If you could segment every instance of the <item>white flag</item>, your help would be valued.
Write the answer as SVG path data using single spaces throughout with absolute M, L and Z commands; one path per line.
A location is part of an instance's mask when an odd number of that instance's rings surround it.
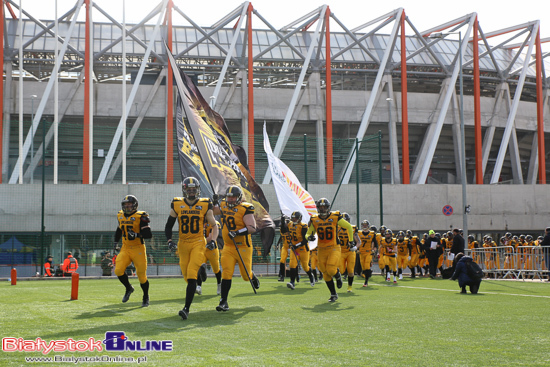
M 268 161 L 273 183 L 281 211 L 286 215 L 290 217 L 293 211 L 300 211 L 302 214 L 302 221 L 308 223 L 311 215 L 317 214 L 317 211 L 314 199 L 301 185 L 294 173 L 278 158 L 273 153 L 268 137 L 265 124 L 264 122 L 263 135 L 264 133 L 264 149 L 268 158 Z M 315 244 L 310 243 L 310 249 L 316 248 L 316 241 Z

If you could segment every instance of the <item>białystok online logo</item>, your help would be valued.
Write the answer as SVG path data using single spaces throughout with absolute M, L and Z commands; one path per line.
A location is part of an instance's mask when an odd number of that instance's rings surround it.
M 173 343 L 171 340 L 148 341 L 131 340 L 126 336 L 125 332 L 119 331 L 109 331 L 105 333 L 105 338 L 103 341 L 90 338 L 87 340 L 75 340 L 71 338 L 64 340 L 54 340 L 47 342 L 39 337 L 34 340 L 26 340 L 22 338 L 18 338 L 8 337 L 2 338 L 2 350 L 5 352 L 14 352 L 18 351 L 33 352 L 41 352 L 46 355 L 53 351 L 56 352 L 83 352 L 98 351 L 98 352 L 107 351 L 172 351 Z

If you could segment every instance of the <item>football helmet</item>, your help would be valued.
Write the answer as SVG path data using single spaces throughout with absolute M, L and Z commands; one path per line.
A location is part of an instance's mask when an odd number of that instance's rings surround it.
M 291 218 L 292 222 L 297 223 L 299 223 L 301 221 L 302 217 L 302 213 L 299 211 L 294 211 L 293 213 L 292 211 Z
M 508 231 L 505 235 L 505 238 L 508 239 L 512 238 L 512 234 L 509 232 Z
M 376 226 L 372 225 L 370 228 L 370 230 L 371 230 L 376 233 L 377 231 L 377 230 Z
M 330 214 L 330 210 L 331 204 L 329 200 L 325 198 L 320 198 L 316 203 L 317 209 L 321 217 L 326 217 Z
M 388 238 L 389 236 L 389 238 L 393 237 L 393 233 L 391 229 L 386 229 L 384 236 L 384 237 Z
M 363 220 L 361 223 L 361 229 L 364 230 L 369 230 L 370 228 L 370 224 L 368 220 Z
M 403 239 L 404 241 L 405 233 L 405 232 L 401 230 L 401 232 L 400 230 L 397 234 L 397 238 L 402 241 Z
M 121 205 L 123 213 L 128 215 L 132 214 L 137 211 L 138 206 L 138 202 L 137 198 L 133 195 L 129 195 L 125 196 L 121 203 Z
M 228 207 L 232 208 L 241 203 L 242 199 L 242 192 L 241 188 L 235 185 L 231 185 L 233 186 L 229 186 L 226 190 L 226 199 Z
M 343 212 L 345 213 L 342 213 L 344 219 L 349 223 L 351 219 L 349 214 L 347 212 Z
M 407 237 L 412 238 L 413 236 L 413 234 L 411 230 L 406 230 L 406 232 L 405 232 Z
M 388 228 L 384 225 L 383 224 L 380 228 L 380 233 L 383 234 L 384 234 L 387 229 Z
M 474 241 L 475 239 L 474 235 L 469 235 L 468 238 L 469 241 Z
M 532 242 L 533 240 L 533 236 L 531 235 L 527 235 L 525 238 L 526 241 L 528 242 Z
M 193 200 L 197 199 L 200 195 L 200 182 L 194 177 L 188 177 L 183 180 L 182 185 L 182 190 L 184 198 L 188 199 Z

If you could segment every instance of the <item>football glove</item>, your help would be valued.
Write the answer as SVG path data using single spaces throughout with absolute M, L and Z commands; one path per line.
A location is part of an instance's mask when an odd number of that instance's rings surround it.
M 177 249 L 177 244 L 171 240 L 169 240 L 168 243 L 168 247 L 170 251 L 174 251 L 174 253 Z
M 350 251 L 356 251 L 357 249 L 355 241 L 349 241 L 348 246 Z
M 212 241 L 207 242 L 206 247 L 208 250 L 212 250 L 216 249 L 217 246 L 215 241 L 214 240 L 210 240 Z
M 127 239 L 129 240 L 133 240 L 137 237 L 139 236 L 130 228 L 127 231 Z
M 213 206 L 219 206 L 219 195 L 217 194 L 213 194 L 212 198 Z
M 311 235 L 306 239 L 310 242 L 312 242 L 316 240 L 316 239 L 315 235 Z

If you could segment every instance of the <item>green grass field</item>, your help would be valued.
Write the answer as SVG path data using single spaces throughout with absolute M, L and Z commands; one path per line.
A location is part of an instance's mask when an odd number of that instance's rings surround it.
M 345 293 L 346 283 L 339 293 L 340 298 L 336 303 L 328 304 L 329 293 L 324 282 L 312 288 L 304 280 L 292 291 L 272 277 L 263 277 L 257 295 L 253 294 L 250 284 L 235 278 L 229 297 L 230 310 L 224 314 L 216 312 L 215 307 L 218 303 L 215 280 L 210 277 L 203 287 L 203 296 L 196 296 L 188 321 L 183 321 L 176 313 L 182 308 L 185 286 L 183 279 L 150 278 L 151 306 L 141 309 L 141 289 L 136 278 L 130 279 L 136 290 L 128 303 L 122 305 L 123 286 L 115 279 L 80 279 L 79 301 L 70 301 L 70 281 L 18 281 L 16 287 L 5 281 L 0 284 L 2 299 L 0 310 L 2 338 L 11 337 L 33 340 L 39 337 L 45 340 L 103 340 L 107 331 L 124 331 L 129 340 L 173 340 L 173 352 L 124 351 L 120 352 L 50 352 L 47 357 L 59 355 L 70 357 L 96 356 L 147 357 L 146 366 L 209 366 L 218 365 L 259 366 L 295 365 L 328 366 L 342 365 L 351 366 L 550 366 L 549 346 L 550 342 L 550 283 L 483 280 L 479 295 L 460 295 L 457 283 L 449 280 L 403 279 L 397 286 L 384 282 L 382 276 L 374 276 L 368 288 L 361 288 L 362 281 L 356 281 L 353 293 Z M 25 357 L 42 357 L 41 352 L 1 352 L 0 365 L 26 366 Z M 133 365 L 128 363 L 93 363 L 93 365 Z M 53 365 L 49 363 L 30 363 L 34 365 Z

